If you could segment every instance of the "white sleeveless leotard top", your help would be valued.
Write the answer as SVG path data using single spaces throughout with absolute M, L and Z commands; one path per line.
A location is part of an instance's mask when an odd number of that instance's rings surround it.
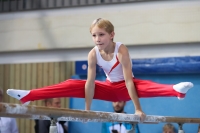
M 118 57 L 117 56 L 118 50 L 120 46 L 123 43 L 119 42 L 116 42 L 113 58 L 113 59 L 109 61 L 105 61 L 100 54 L 98 47 L 96 45 L 95 48 L 97 61 L 97 65 L 99 65 L 104 71 L 106 75 L 108 81 L 109 80 L 111 82 L 116 82 L 123 81 L 124 79 L 124 77 L 121 63 L 118 61 Z M 131 65 L 132 67 L 132 62 Z

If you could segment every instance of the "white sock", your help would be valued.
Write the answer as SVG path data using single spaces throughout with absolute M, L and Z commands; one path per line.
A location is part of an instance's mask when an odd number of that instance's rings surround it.
M 179 100 L 183 100 L 185 98 L 177 97 Z
M 30 90 L 18 90 L 12 89 L 8 89 L 7 92 L 8 95 L 19 100 L 21 99 L 30 93 Z
M 193 83 L 189 82 L 182 82 L 180 83 L 179 83 L 173 86 L 173 89 L 178 92 L 181 93 L 185 94 L 185 92 L 186 94 L 188 90 L 193 87 Z

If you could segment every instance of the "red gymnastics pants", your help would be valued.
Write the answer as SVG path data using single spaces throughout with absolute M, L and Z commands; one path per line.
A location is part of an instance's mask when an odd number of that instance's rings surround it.
M 80 80 L 70 79 L 63 82 L 54 85 L 36 89 L 31 90 L 30 93 L 21 99 L 21 102 L 23 102 L 46 99 L 51 98 L 66 97 L 85 98 L 85 84 L 86 80 Z M 185 97 L 185 94 L 180 93 L 176 91 L 173 89 L 173 85 L 168 85 L 156 83 L 148 80 L 141 80 L 133 78 L 133 81 L 139 98 L 156 97 L 181 97 L 181 98 Z M 95 81 L 95 90 L 94 99 L 97 99 L 109 101 L 126 101 L 131 100 L 130 96 L 129 95 L 124 81 L 123 81 L 112 83 L 108 81 Z

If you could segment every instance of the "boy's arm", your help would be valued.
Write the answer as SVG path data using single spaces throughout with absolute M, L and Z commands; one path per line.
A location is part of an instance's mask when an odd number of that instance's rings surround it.
M 137 93 L 133 82 L 132 71 L 131 63 L 130 58 L 128 51 L 128 50 L 125 45 L 121 45 L 119 49 L 118 56 L 119 61 L 122 65 L 124 77 L 125 79 L 125 83 L 128 90 L 129 95 L 133 102 L 135 107 L 135 114 L 139 115 L 142 122 L 143 121 L 144 121 L 146 115 L 143 112 L 141 108 Z
M 96 56 L 95 49 L 93 49 L 89 52 L 88 57 L 88 71 L 87 80 L 85 86 L 85 108 L 86 110 L 90 110 L 90 105 L 91 107 L 92 100 L 94 96 L 95 83 L 96 71 L 96 65 L 97 61 L 96 60 Z

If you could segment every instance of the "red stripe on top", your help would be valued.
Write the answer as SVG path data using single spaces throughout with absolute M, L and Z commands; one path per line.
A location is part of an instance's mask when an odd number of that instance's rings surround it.
M 118 67 L 116 66 L 120 63 L 118 59 L 117 54 L 116 56 L 117 62 L 115 63 L 111 69 L 108 74 L 110 74 L 115 67 Z

